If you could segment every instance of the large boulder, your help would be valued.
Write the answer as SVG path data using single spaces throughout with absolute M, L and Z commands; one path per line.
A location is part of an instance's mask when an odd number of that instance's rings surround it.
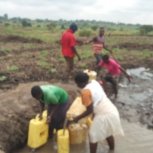
M 35 85 L 49 84 L 46 82 L 35 82 L 33 83 L 21 84 L 13 90 L 9 90 L 4 92 L 0 94 L 0 122 L 0 151 L 2 152 L 9 153 L 13 151 L 13 150 L 23 146 L 26 143 L 28 130 L 28 126 L 29 120 L 35 116 L 39 111 L 39 104 L 31 95 L 31 87 Z M 55 85 L 58 85 L 62 87 L 67 90 L 70 96 L 70 100 L 72 101 L 76 96 L 77 92 L 76 87 L 73 85 L 62 84 L 59 83 Z

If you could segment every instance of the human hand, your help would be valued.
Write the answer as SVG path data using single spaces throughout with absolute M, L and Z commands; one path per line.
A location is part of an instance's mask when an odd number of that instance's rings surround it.
M 78 117 L 74 117 L 72 121 L 77 123 L 79 120 L 79 118 Z

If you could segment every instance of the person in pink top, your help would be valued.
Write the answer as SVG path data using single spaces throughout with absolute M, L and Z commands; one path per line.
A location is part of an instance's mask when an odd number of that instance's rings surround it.
M 127 73 L 121 65 L 116 61 L 112 58 L 108 57 L 110 56 L 106 54 L 107 55 L 103 55 L 102 60 L 99 62 L 98 67 L 101 68 L 105 68 L 107 71 L 107 73 L 105 77 L 103 78 L 107 81 L 111 82 L 113 86 L 115 95 L 115 98 L 117 98 L 118 91 L 116 78 L 119 78 L 120 77 L 122 73 L 126 76 L 130 83 L 131 81 L 131 76 L 127 74 Z

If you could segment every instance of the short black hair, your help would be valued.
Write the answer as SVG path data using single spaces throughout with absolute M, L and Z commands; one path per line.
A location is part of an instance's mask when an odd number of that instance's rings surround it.
M 104 60 L 108 60 L 109 59 L 109 55 L 107 54 L 106 54 L 102 56 L 103 61 Z
M 78 30 L 78 27 L 76 23 L 72 23 L 70 26 L 70 29 L 74 32 Z
M 97 42 L 98 40 L 97 36 L 96 38 L 95 36 L 93 39 L 93 42 Z
M 77 74 L 75 76 L 75 82 L 78 84 L 83 83 L 87 83 L 89 81 L 89 77 L 86 73 L 82 72 L 77 72 Z
M 37 97 L 37 95 L 41 95 L 42 94 L 42 90 L 41 90 L 40 86 L 33 86 L 31 90 L 31 94 L 33 97 Z

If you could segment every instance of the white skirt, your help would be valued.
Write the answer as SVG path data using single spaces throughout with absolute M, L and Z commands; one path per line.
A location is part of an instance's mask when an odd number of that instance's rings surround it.
M 123 136 L 124 134 L 121 124 L 119 113 L 117 109 L 113 103 L 107 98 L 106 97 L 103 101 L 94 108 L 94 112 L 95 116 L 93 120 L 93 122 L 89 130 L 89 139 L 91 143 L 94 143 L 105 140 L 107 137 L 119 135 Z

